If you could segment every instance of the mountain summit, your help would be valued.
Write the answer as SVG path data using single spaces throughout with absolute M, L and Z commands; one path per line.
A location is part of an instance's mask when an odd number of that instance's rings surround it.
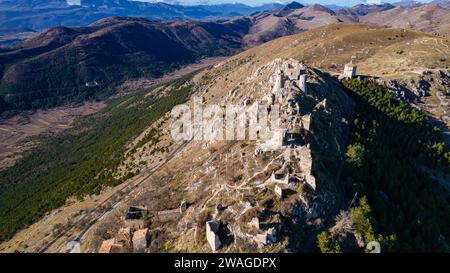
M 304 7 L 305 6 L 297 2 L 293 1 L 294 2 L 289 3 L 282 8 L 285 9 L 299 9 Z

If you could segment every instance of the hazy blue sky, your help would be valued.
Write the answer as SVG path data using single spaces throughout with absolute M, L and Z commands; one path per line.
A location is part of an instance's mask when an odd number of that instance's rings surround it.
M 138 1 L 155 2 L 167 2 L 171 3 L 178 2 L 184 4 L 197 4 L 202 3 L 206 4 L 207 3 L 211 4 L 226 3 L 231 3 L 236 2 L 245 3 L 251 5 L 256 5 L 264 3 L 273 2 L 279 2 L 281 3 L 292 2 L 283 0 L 282 1 L 272 0 L 213 0 L 167 0 L 163 1 L 147 0 L 140 0 Z M 309 4 L 311 3 L 328 4 L 333 4 L 347 6 L 355 5 L 361 3 L 373 3 L 388 2 L 392 3 L 394 2 L 398 2 L 401 0 L 344 0 L 346 1 L 338 0 L 300 0 L 297 2 Z M 418 0 L 421 2 L 429 2 L 432 0 Z

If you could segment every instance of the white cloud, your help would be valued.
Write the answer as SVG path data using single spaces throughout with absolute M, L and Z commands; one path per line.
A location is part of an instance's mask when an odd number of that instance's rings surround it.
M 82 0 L 66 0 L 67 4 L 70 5 L 80 5 L 80 1 Z

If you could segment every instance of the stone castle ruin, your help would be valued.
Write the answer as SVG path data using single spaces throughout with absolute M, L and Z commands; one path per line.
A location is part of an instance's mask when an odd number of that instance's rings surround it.
M 278 130 L 273 132 L 272 138 L 232 146 L 228 155 L 234 155 L 233 162 L 240 163 L 253 159 L 255 164 L 241 175 L 222 181 L 220 171 L 229 165 L 221 159 L 201 166 L 218 172 L 214 178 L 192 175 L 190 189 L 194 193 L 203 181 L 211 181 L 211 187 L 188 208 L 187 202 L 182 202 L 180 207 L 151 213 L 158 224 L 169 226 L 174 224 L 174 237 L 190 229 L 193 223 L 197 224 L 188 239 L 182 238 L 181 250 L 234 251 L 233 244 L 239 247 L 244 244 L 252 249 L 272 244 L 269 249 L 280 247 L 277 242 L 286 240 L 287 228 L 285 217 L 292 216 L 299 223 L 311 226 L 321 226 L 325 208 L 325 197 L 322 198 L 327 181 L 331 175 L 322 171 L 320 152 L 334 150 L 334 140 L 322 137 L 318 129 L 323 126 L 327 135 L 334 136 L 331 121 L 340 121 L 341 115 L 334 110 L 341 105 L 329 90 L 333 87 L 332 83 L 325 82 L 323 75 L 293 59 L 277 59 L 259 68 L 248 78 L 245 84 L 238 83 L 245 92 L 230 92 L 226 102 L 249 105 L 256 103 L 269 111 L 277 105 L 280 115 Z M 155 233 L 141 222 L 144 217 L 138 217 L 142 211 L 149 213 L 146 207 L 129 207 L 126 218 L 128 230 L 123 230 L 112 239 L 105 241 L 101 249 L 106 252 L 119 252 L 127 248 L 135 252 L 145 252 L 150 239 L 157 241 L 150 234 L 156 238 Z M 219 154 L 212 145 L 207 152 L 213 155 Z M 204 212 L 207 217 L 197 218 L 199 211 Z M 212 201 L 218 204 L 212 214 Z M 240 240 L 229 240 L 228 234 Z M 205 147 L 195 143 L 196 147 Z M 317 135 L 322 139 L 316 140 Z M 318 144 L 324 148 L 317 148 Z M 320 185 L 318 178 L 320 174 Z
M 273 74 L 269 76 L 269 82 L 273 83 L 271 92 L 264 97 L 263 101 L 267 102 L 269 108 L 275 104 L 280 104 L 280 116 L 281 120 L 280 128 L 280 132 L 275 133 L 271 140 L 260 143 L 260 150 L 267 150 L 267 146 L 274 145 L 270 148 L 286 149 L 288 154 L 282 168 L 272 173 L 270 180 L 274 183 L 287 185 L 292 178 L 302 178 L 314 191 L 316 187 L 315 177 L 311 174 L 312 162 L 311 151 L 304 141 L 304 137 L 310 130 L 311 118 L 311 114 L 301 115 L 299 97 L 308 93 L 308 68 L 298 61 L 291 59 L 285 60 L 277 59 L 273 61 Z M 300 164 L 292 169 L 298 169 L 301 173 L 289 173 L 287 167 L 291 162 L 291 154 L 300 159 Z
M 271 72 L 268 76 L 268 81 L 271 86 L 261 100 L 261 105 L 266 105 L 269 110 L 275 105 L 279 105 L 280 115 L 279 130 L 273 133 L 273 137 L 268 140 L 259 141 L 254 153 L 255 158 L 268 151 L 275 151 L 280 152 L 281 166 L 272 172 L 269 178 L 259 187 L 269 189 L 279 201 L 289 199 L 292 194 L 299 200 L 303 207 L 304 214 L 307 220 L 314 220 L 318 215 L 316 209 L 298 190 L 298 185 L 302 184 L 309 191 L 313 193 L 316 191 L 316 179 L 312 172 L 313 168 L 313 160 L 309 140 L 312 128 L 311 124 L 314 111 L 326 110 L 326 99 L 316 103 L 316 107 L 302 109 L 302 100 L 315 97 L 308 86 L 309 76 L 313 76 L 314 72 L 298 61 L 291 59 L 276 59 L 267 66 Z M 281 223 L 271 223 L 269 229 L 266 224 L 261 224 L 258 215 L 247 224 L 253 232 L 248 234 L 259 247 L 277 242 L 281 228 Z M 210 236 L 212 242 L 212 232 Z
M 318 191 L 317 173 L 325 177 L 321 172 L 318 157 L 313 158 L 312 146 L 315 134 L 314 130 L 319 124 L 321 117 L 334 115 L 333 106 L 337 105 L 336 98 L 330 95 L 329 90 L 331 86 L 324 83 L 324 77 L 316 71 L 293 59 L 276 59 L 271 62 L 258 68 L 241 84 L 229 91 L 226 103 L 242 104 L 246 106 L 255 104 L 267 109 L 269 113 L 276 107 L 279 111 L 279 123 L 276 131 L 271 131 L 272 137 L 257 140 L 249 144 L 236 147 L 236 157 L 243 158 L 243 152 L 250 150 L 258 166 L 249 170 L 249 174 L 244 174 L 243 177 L 216 187 L 212 186 L 212 195 L 208 200 L 239 200 L 227 209 L 217 207 L 211 221 L 202 220 L 202 231 L 206 230 L 204 247 L 213 252 L 231 250 L 230 245 L 223 234 L 226 227 L 234 236 L 241 239 L 253 247 L 261 247 L 276 243 L 284 238 L 286 227 L 283 216 L 292 214 L 299 221 L 303 221 L 309 225 L 320 225 L 324 209 L 320 197 L 323 187 Z M 329 118 L 323 126 L 329 127 Z M 211 210 L 205 206 L 204 211 Z
M 308 68 L 301 63 L 293 59 L 285 60 L 277 59 L 272 62 L 274 73 L 269 78 L 269 83 L 272 83 L 272 88 L 270 92 L 262 98 L 262 102 L 267 104 L 269 111 L 275 104 L 281 107 L 280 119 L 281 119 L 280 129 L 272 133 L 272 137 L 260 144 L 260 148 L 265 151 L 278 149 L 283 146 L 290 145 L 297 145 L 299 134 L 302 130 L 309 130 L 309 116 L 304 117 L 300 116 L 300 106 L 296 98 L 302 93 L 306 94 L 308 91 Z

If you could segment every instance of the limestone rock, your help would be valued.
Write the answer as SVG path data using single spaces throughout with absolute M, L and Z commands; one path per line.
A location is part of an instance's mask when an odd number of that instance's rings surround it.
M 114 238 L 112 239 L 111 239 L 103 241 L 103 242 L 99 250 L 99 253 L 125 253 L 126 251 L 126 250 L 122 244 L 116 243 L 116 239 Z
M 134 232 L 132 241 L 133 243 L 133 250 L 136 252 L 140 252 L 144 250 L 147 246 L 149 237 L 149 232 L 148 228 L 144 228 L 146 229 L 136 230 L 138 231 Z

